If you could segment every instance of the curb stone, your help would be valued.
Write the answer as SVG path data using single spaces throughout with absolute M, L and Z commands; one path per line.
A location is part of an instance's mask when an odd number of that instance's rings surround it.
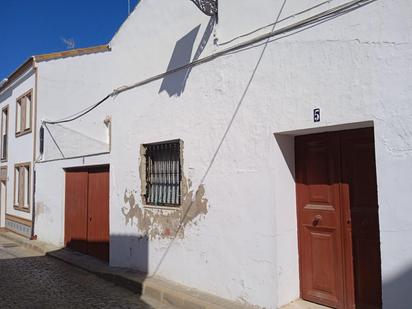
M 130 269 L 115 267 L 110 267 L 105 263 L 95 258 L 67 249 L 62 249 L 55 251 L 49 251 L 47 255 L 65 262 L 71 265 L 82 269 L 92 273 L 101 278 L 112 282 L 127 289 L 139 295 L 143 298 L 147 297 L 171 308 L 194 309 L 257 309 L 258 307 L 227 300 L 219 297 L 192 289 L 159 277 L 147 277 L 145 273 Z

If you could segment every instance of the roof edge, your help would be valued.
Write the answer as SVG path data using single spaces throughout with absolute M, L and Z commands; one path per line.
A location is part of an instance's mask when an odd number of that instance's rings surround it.
M 6 78 L 7 80 L 0 88 L 0 93 L 1 93 L 8 87 L 13 83 L 24 73 L 30 69 L 34 67 L 34 57 L 30 57 L 21 65 L 13 72 Z
M 0 88 L 0 93 L 2 92 L 14 82 L 25 72 L 30 68 L 32 68 L 36 62 L 41 62 L 51 60 L 64 58 L 69 57 L 79 56 L 89 54 L 110 51 L 111 49 L 109 44 L 101 45 L 83 48 L 75 49 L 59 52 L 49 53 L 32 56 L 28 59 L 13 72 L 7 77 L 7 81 Z
M 35 61 L 37 62 L 41 62 L 56 59 L 78 56 L 95 53 L 105 52 L 111 50 L 110 45 L 106 44 L 102 45 L 101 45 L 83 48 L 75 49 L 59 52 L 50 53 L 37 55 L 33 56 Z

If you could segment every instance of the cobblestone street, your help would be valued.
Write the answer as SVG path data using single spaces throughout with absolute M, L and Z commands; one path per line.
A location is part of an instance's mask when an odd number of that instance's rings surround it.
M 25 248 L 7 239 L 0 236 L 0 308 L 120 308 L 154 308 L 139 299 L 139 295 L 101 279 L 94 275 L 47 256 L 43 256 L 31 250 Z

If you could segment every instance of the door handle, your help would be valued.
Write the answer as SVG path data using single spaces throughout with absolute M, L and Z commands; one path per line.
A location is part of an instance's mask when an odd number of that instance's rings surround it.
M 312 226 L 316 226 L 321 222 L 319 221 L 323 218 L 322 217 L 321 215 L 316 215 L 313 220 L 312 222 Z

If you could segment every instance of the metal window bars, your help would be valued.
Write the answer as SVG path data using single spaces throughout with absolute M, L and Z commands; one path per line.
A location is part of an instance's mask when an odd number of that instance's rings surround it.
M 181 202 L 181 171 L 180 148 L 180 140 L 175 140 L 166 142 L 143 145 L 146 149 L 145 155 L 146 159 L 146 192 L 145 196 L 146 200 L 146 204 L 150 205 L 173 206 L 179 206 Z
M 209 16 L 214 16 L 218 14 L 218 0 L 191 0 L 203 13 Z

